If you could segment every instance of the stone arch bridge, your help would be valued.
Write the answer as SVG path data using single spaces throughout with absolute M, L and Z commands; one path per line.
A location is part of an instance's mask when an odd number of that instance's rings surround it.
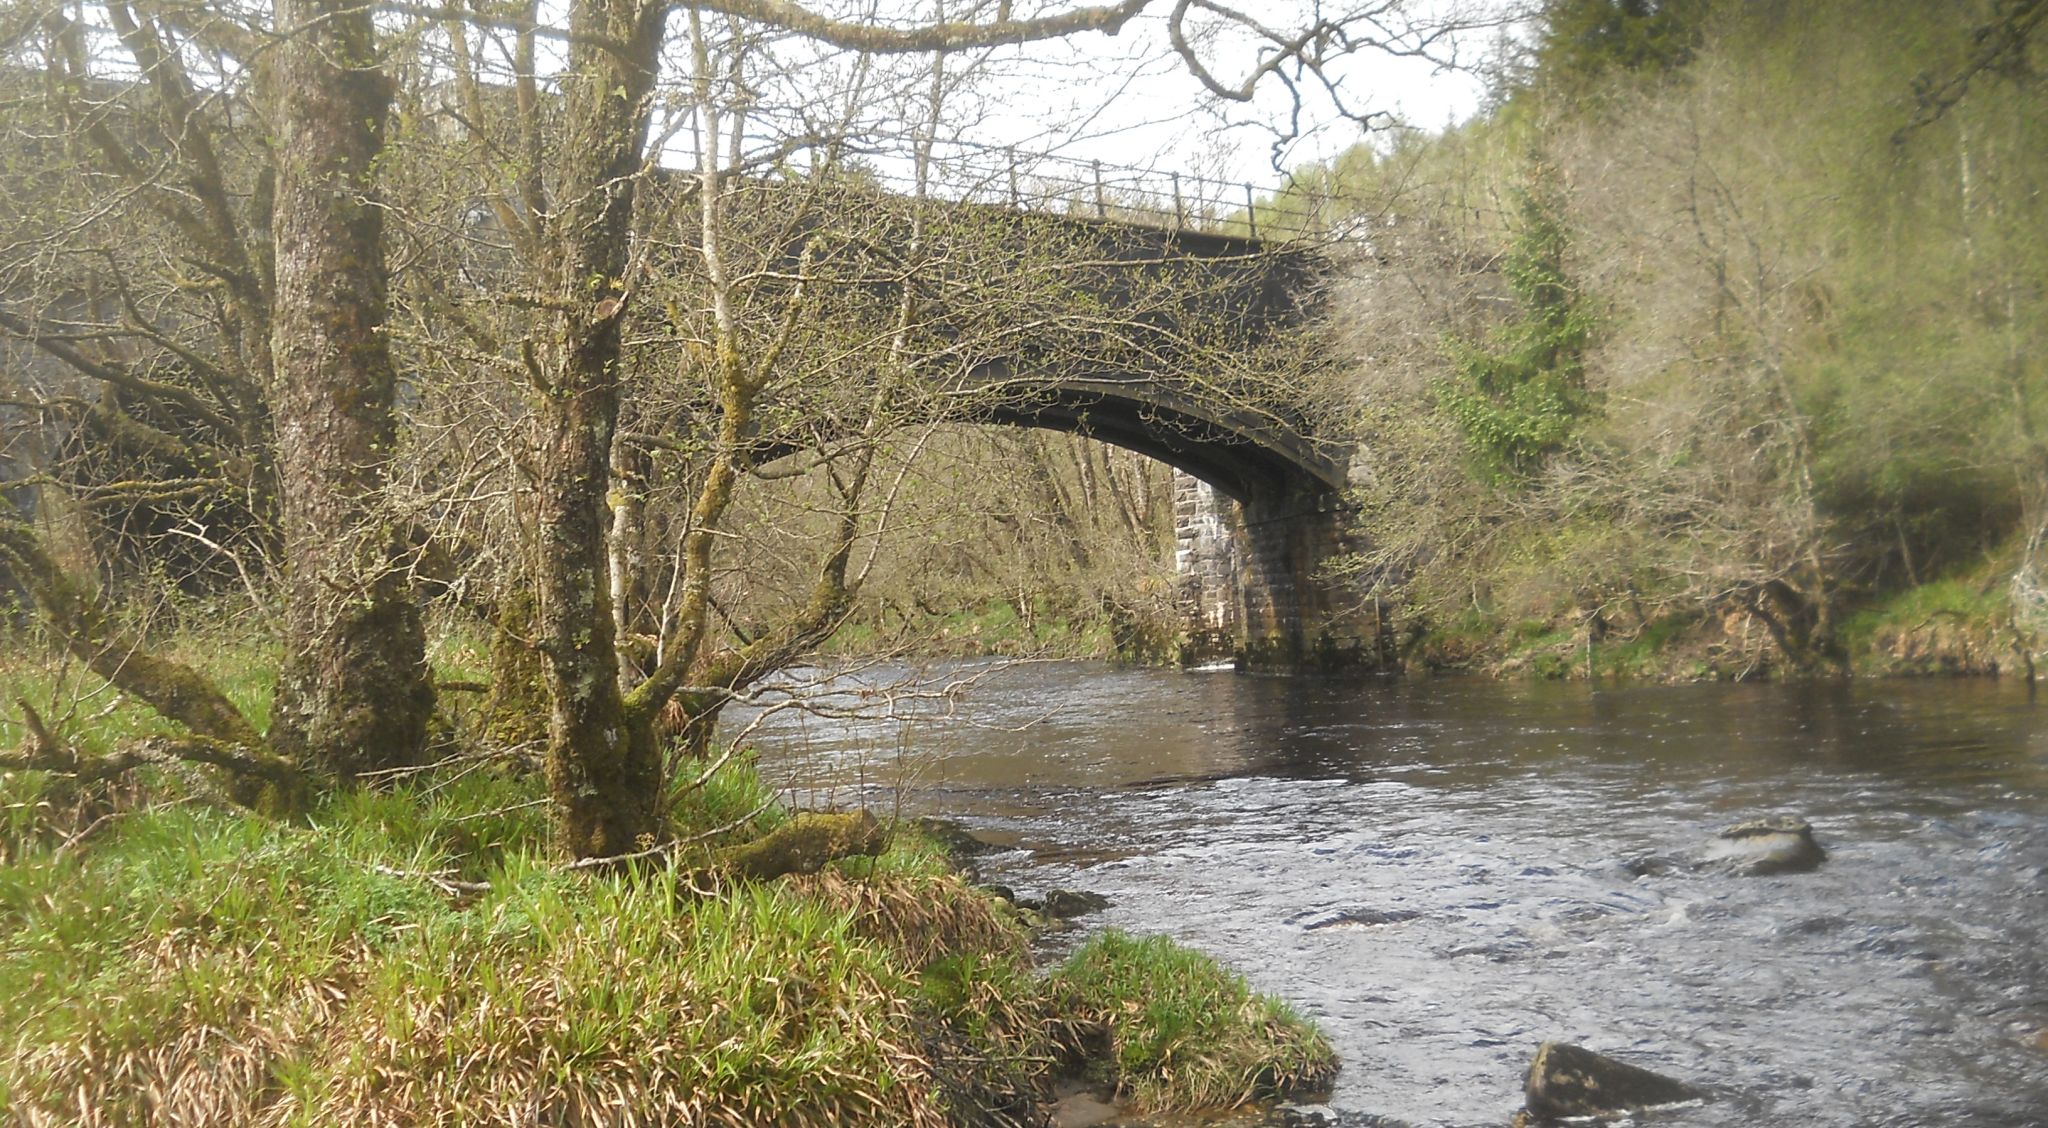
M 1038 428 L 1085 435 L 1160 460 L 1175 469 L 1176 556 L 1186 640 L 1181 659 L 1190 666 L 1223 663 L 1274 670 L 1378 666 L 1385 657 L 1385 633 L 1374 605 L 1323 572 L 1323 564 L 1349 548 L 1344 497 L 1351 450 L 1295 388 L 1258 376 L 1259 360 L 1301 334 L 1317 310 L 1329 262 L 1315 247 L 1244 231 L 1205 230 L 1182 211 L 1107 209 L 1098 194 L 1096 208 L 1053 212 L 1007 202 L 951 201 L 928 237 L 1026 245 L 1057 244 L 1088 267 L 1070 276 L 1063 303 L 1073 316 L 1043 316 L 1046 328 L 1003 338 L 1004 346 L 963 364 L 951 389 L 960 403 L 949 421 Z M 1082 341 L 1091 315 L 1122 326 L 1115 341 Z
M 1252 364 L 1270 338 L 1302 331 L 1318 305 L 1326 263 L 1314 249 L 1254 238 L 1099 219 L 1088 226 L 1119 257 L 1170 263 L 1188 278 L 1189 317 L 1225 309 L 1232 322 L 1222 341 L 1184 352 L 1160 349 L 1141 366 L 1047 373 L 1009 362 L 991 365 L 988 380 L 1012 385 L 1015 393 L 995 398 L 978 421 L 1077 433 L 1154 458 L 1173 467 L 1177 572 L 1184 636 L 1181 659 L 1187 665 L 1233 664 L 1266 671 L 1378 666 L 1386 650 L 1379 616 L 1346 583 L 1323 574 L 1323 564 L 1350 548 L 1345 500 L 1351 449 L 1317 423 L 1317 405 L 1289 402 L 1285 386 L 1255 387 L 1246 397 L 1217 392 L 1202 369 L 1219 348 L 1238 347 Z
M 1013 168 L 976 174 L 968 162 L 966 191 L 912 198 L 879 176 L 832 186 L 763 183 L 751 196 L 763 230 L 775 230 L 783 274 L 795 276 L 825 232 L 841 224 L 861 234 L 824 240 L 869 256 L 841 277 L 894 279 L 852 283 L 847 314 L 869 332 L 877 311 L 897 310 L 902 286 L 923 286 L 920 329 L 949 360 L 945 377 L 929 376 L 927 419 L 1074 432 L 1146 455 L 1174 468 L 1178 569 L 1188 665 L 1230 662 L 1260 669 L 1378 666 L 1384 658 L 1384 631 L 1374 606 L 1325 573 L 1322 565 L 1349 549 L 1344 496 L 1352 450 L 1315 397 L 1302 347 L 1332 268 L 1316 245 L 1257 231 L 1249 193 L 1231 185 L 1231 204 L 1206 203 L 1177 176 L 1169 193 L 1135 188 L 1092 164 L 1080 179 L 1023 179 Z M 751 456 L 762 463 L 805 448 L 797 434 L 761 433 Z M 939 279 L 912 281 L 896 252 L 915 243 L 938 266 Z M 818 218 L 791 224 L 783 217 L 800 211 Z

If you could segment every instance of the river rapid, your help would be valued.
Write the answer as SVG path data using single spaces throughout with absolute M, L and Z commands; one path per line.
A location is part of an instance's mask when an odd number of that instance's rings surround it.
M 1711 1104 L 1655 1115 L 1658 1125 L 2048 1126 L 2048 702 L 2011 683 L 1938 681 L 1634 688 L 1438 679 L 1353 681 L 1186 673 L 1082 663 L 956 664 L 863 669 L 797 692 L 819 708 L 734 712 L 727 733 L 749 725 L 765 774 L 810 801 L 955 817 L 1004 850 L 983 860 L 984 877 L 1027 893 L 1055 886 L 1100 892 L 1114 903 L 1082 924 L 1167 934 L 1213 954 L 1319 1022 L 1344 1065 L 1324 1112 L 1339 1122 L 1381 1115 L 1418 1125 L 1503 1125 L 1520 1103 L 1521 1077 L 1538 1042 L 1565 1039 L 1716 1090 Z M 1748 878 L 1689 867 L 1723 825 L 1781 811 L 1806 817 L 1832 856 L 1817 872 Z

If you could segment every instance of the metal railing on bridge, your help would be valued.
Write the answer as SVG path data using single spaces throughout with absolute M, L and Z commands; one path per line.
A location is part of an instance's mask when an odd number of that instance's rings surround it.
M 914 156 L 905 151 L 848 148 L 841 165 L 892 193 L 1008 207 L 1013 209 L 1258 239 L 1278 234 L 1268 216 L 1261 215 L 1278 193 L 1246 182 L 1144 166 L 1129 166 L 1027 151 L 1019 148 L 954 142 L 934 146 L 920 185 Z

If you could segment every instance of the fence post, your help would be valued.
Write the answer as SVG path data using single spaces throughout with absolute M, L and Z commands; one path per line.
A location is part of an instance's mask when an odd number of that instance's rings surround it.
M 1093 172 L 1094 189 L 1098 218 L 1102 219 L 1106 218 L 1106 203 L 1102 178 L 1102 169 L 1100 160 L 1093 160 L 1091 164 Z
M 1021 210 L 1021 197 L 1020 193 L 1016 151 L 1014 147 L 1005 147 L 1008 161 L 1008 183 L 1011 206 L 1015 209 Z
M 1244 186 L 1249 234 L 1250 238 L 1258 239 L 1258 231 L 1256 221 L 1255 200 L 1252 186 L 1247 182 Z
M 1186 226 L 1186 214 L 1183 197 L 1180 174 L 1176 171 L 1171 173 L 1172 187 L 1173 191 L 1175 220 L 1174 229 L 1178 230 Z

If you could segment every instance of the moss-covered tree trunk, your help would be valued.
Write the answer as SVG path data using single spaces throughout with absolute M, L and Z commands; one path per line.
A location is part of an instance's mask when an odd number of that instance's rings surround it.
M 548 731 L 548 702 L 542 659 L 533 644 L 537 605 L 529 587 L 509 585 L 498 599 L 489 651 L 491 687 L 483 712 L 483 731 L 487 739 L 508 747 L 545 744 Z
M 660 807 L 662 762 L 646 717 L 629 714 L 621 692 L 606 540 L 609 460 L 619 412 L 622 324 L 630 294 L 627 272 L 631 222 L 666 7 L 657 0 L 578 0 L 572 7 L 569 70 L 563 81 L 566 129 L 557 166 L 559 181 L 548 228 L 549 258 L 542 281 L 555 311 L 540 344 L 542 385 L 538 390 L 535 510 L 539 538 L 536 635 L 545 666 L 551 713 L 546 775 L 565 849 L 581 858 L 628 853 L 662 834 Z
M 279 9 L 280 132 L 274 225 L 276 277 L 271 336 L 287 588 L 286 647 L 269 736 L 275 749 L 313 768 L 342 779 L 418 760 L 433 706 L 421 618 L 404 567 L 404 543 L 387 507 L 387 466 L 394 450 L 396 374 L 384 333 L 388 302 L 381 207 L 374 185 L 391 99 L 390 84 L 377 65 L 370 11 L 334 0 L 284 0 Z

